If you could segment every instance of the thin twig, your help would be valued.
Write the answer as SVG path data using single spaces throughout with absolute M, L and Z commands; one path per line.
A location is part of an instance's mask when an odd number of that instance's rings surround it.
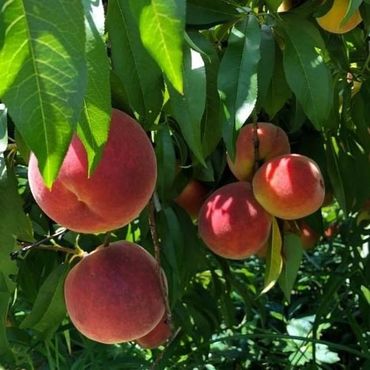
M 156 226 L 155 211 L 155 205 L 154 194 L 149 203 L 149 226 L 152 239 L 154 247 L 154 252 L 155 258 L 157 262 L 158 275 L 160 279 L 161 287 L 162 294 L 165 305 L 166 313 L 166 317 L 167 323 L 172 330 L 172 317 L 168 297 L 167 286 L 164 274 L 161 267 L 160 260 L 160 244 Z
M 11 253 L 10 255 L 12 259 L 16 259 L 17 258 L 21 255 L 23 255 L 32 249 L 36 248 L 41 245 L 51 240 L 64 234 L 67 230 L 68 229 L 62 228 L 53 234 L 46 237 L 45 238 L 33 243 L 25 245 L 20 249 Z M 26 243 L 24 241 L 18 240 L 21 244 L 22 244 Z

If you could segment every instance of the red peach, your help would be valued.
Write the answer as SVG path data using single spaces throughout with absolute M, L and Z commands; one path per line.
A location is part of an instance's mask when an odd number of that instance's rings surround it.
M 227 155 L 227 161 L 230 169 L 236 178 L 243 181 L 250 180 L 253 174 L 255 161 L 254 136 L 254 124 L 246 124 L 240 131 L 236 143 L 236 155 L 233 163 Z M 280 127 L 270 123 L 258 122 L 257 136 L 258 138 L 259 144 L 258 148 L 259 160 L 264 162 L 281 155 L 290 153 L 290 146 L 288 138 L 285 132 Z
M 149 200 L 153 192 L 156 180 L 156 160 L 153 148 L 144 130 L 134 119 L 119 110 L 113 109 L 109 136 L 101 160 L 92 176 L 88 178 L 88 166 L 86 152 L 79 138 L 74 135 L 58 176 L 50 191 L 45 185 L 39 171 L 36 157 L 31 155 L 28 172 L 30 187 L 35 200 L 47 215 L 61 225 L 77 232 L 92 233 L 103 232 L 119 228 L 127 224 L 137 217 Z
M 68 274 L 65 283 L 64 289 L 67 311 L 72 322 L 81 333 L 87 337 L 98 342 L 110 344 L 133 340 L 148 334 L 159 322 L 165 311 L 165 307 L 156 260 L 144 249 L 136 244 L 125 241 L 112 243 L 106 247 L 99 247 L 76 264 Z
M 258 202 L 271 214 L 280 218 L 289 220 L 302 218 L 314 212 L 320 208 L 323 202 L 325 194 L 324 181 L 318 166 L 314 161 L 305 156 L 297 154 L 290 154 L 275 158 L 264 164 L 256 173 L 253 179 L 253 188 L 254 194 Z
M 170 337 L 172 333 L 170 326 L 167 322 L 167 315 L 165 314 L 155 328 L 146 335 L 136 340 L 136 341 L 141 347 L 150 349 L 158 347 L 166 342 Z
M 271 225 L 271 217 L 258 203 L 254 197 L 250 184 L 246 182 L 237 182 L 223 186 L 210 195 L 203 205 L 200 211 L 198 220 L 199 232 L 200 236 L 208 247 L 216 254 L 223 257 L 233 259 L 243 259 L 251 255 L 260 249 L 266 242 L 269 236 Z
M 175 202 L 180 206 L 195 220 L 198 216 L 199 211 L 206 198 L 208 191 L 206 187 L 198 181 L 193 179 L 188 183 L 179 195 L 175 198 Z

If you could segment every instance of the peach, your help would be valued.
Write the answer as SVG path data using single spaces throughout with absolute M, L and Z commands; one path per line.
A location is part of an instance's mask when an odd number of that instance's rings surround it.
M 64 287 L 65 299 L 68 314 L 72 322 L 79 331 L 87 337 L 98 342 L 110 344 L 133 340 L 142 337 L 154 329 L 161 319 L 165 311 L 165 307 L 160 279 L 156 260 L 144 249 L 138 245 L 127 241 L 118 241 L 105 247 L 101 246 L 86 256 L 71 269 L 67 276 Z
M 177 204 L 183 208 L 193 219 L 197 219 L 199 211 L 206 198 L 208 191 L 206 187 L 198 181 L 193 178 L 185 187 L 182 191 L 174 200 Z
M 144 336 L 136 340 L 136 341 L 141 347 L 146 348 L 152 349 L 164 344 L 170 337 L 172 333 L 170 326 L 167 322 L 166 313 L 154 329 Z
M 321 17 L 319 17 L 316 19 L 321 28 L 329 32 L 333 33 L 342 34 L 350 31 L 363 21 L 359 10 L 355 11 L 355 12 L 346 23 L 342 24 L 342 22 L 346 14 L 349 4 L 349 0 L 334 0 L 332 5 L 328 12 Z
M 238 180 L 244 181 L 251 180 L 253 175 L 255 160 L 254 137 L 254 124 L 246 124 L 240 131 L 236 143 L 236 154 L 234 162 L 227 155 L 227 162 L 231 171 Z M 259 141 L 258 153 L 259 155 L 259 161 L 264 162 L 281 155 L 290 153 L 290 146 L 288 138 L 285 132 L 280 127 L 270 123 L 262 122 L 258 122 L 257 136 Z
M 74 135 L 57 178 L 50 190 L 45 186 L 38 168 L 38 163 L 35 156 L 31 155 L 28 172 L 29 183 L 33 196 L 41 208 L 48 216 L 61 225 L 76 232 L 91 233 L 104 232 L 122 227 L 137 217 L 149 200 L 153 192 L 156 180 L 156 160 L 153 148 L 145 132 L 137 122 L 126 114 L 116 109 L 113 109 L 108 141 L 104 149 L 102 157 L 94 173 L 88 178 L 88 166 L 86 152 L 79 138 Z
M 290 220 L 302 218 L 314 212 L 320 208 L 324 200 L 325 193 L 324 182 L 322 175 L 318 166 L 313 160 L 305 156 L 297 154 L 290 154 L 275 158 L 270 161 L 265 163 L 256 173 L 253 179 L 253 190 L 255 197 L 265 210 L 271 214 L 282 219 Z
M 311 249 L 316 246 L 318 242 L 320 237 L 318 233 L 311 227 L 305 222 L 301 221 L 303 222 L 299 222 L 300 237 L 303 249 L 307 250 Z
M 251 255 L 260 249 L 267 241 L 271 227 L 271 217 L 258 203 L 254 197 L 250 184 L 246 182 L 237 182 L 223 186 L 210 195 L 203 205 L 200 211 L 198 221 L 199 232 L 200 236 L 207 246 L 216 254 L 223 257 L 233 259 L 243 259 Z

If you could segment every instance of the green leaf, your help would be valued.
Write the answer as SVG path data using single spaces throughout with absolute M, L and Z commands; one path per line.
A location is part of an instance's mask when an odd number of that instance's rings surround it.
M 14 249 L 15 245 L 15 241 L 17 237 L 23 240 L 32 240 L 32 234 L 31 223 L 24 213 L 22 207 L 22 201 L 18 194 L 17 185 L 17 181 L 13 169 L 9 168 L 6 163 L 4 157 L 0 154 L 0 207 L 1 211 L 0 234 L 0 270 L 3 274 L 9 291 L 13 291 L 14 285 L 13 281 L 10 279 L 10 275 L 16 274 L 17 268 L 15 261 L 11 261 L 10 254 Z
M 7 124 L 7 110 L 4 104 L 0 104 L 0 153 L 3 153 L 7 148 L 8 141 Z
M 370 97 L 370 81 L 368 80 L 362 84 L 361 89 L 351 100 L 351 115 L 356 127 L 357 140 L 358 140 L 367 152 L 370 152 L 370 136 L 368 132 L 368 118 L 370 114 L 370 104 L 368 104 Z
M 267 293 L 276 283 L 280 275 L 282 268 L 283 263 L 281 254 L 282 244 L 282 240 L 279 227 L 276 218 L 272 216 L 272 229 L 271 246 L 268 250 L 266 261 L 266 269 L 264 283 L 264 287 L 261 294 Z
M 57 0 L 52 2 L 31 0 L 27 1 L 15 0 L 6 3 L 2 0 L 0 4 L 1 12 L 0 33 L 3 37 L 0 55 L 0 68 L 2 75 L 0 82 L 0 96 L 7 107 L 12 118 L 25 141 L 38 158 L 40 170 L 47 186 L 50 187 L 59 170 L 81 111 L 87 80 L 87 70 L 84 56 L 85 46 L 85 36 L 82 4 L 77 1 L 70 1 L 67 7 L 65 1 Z
M 367 303 L 370 305 L 370 290 L 368 288 L 363 285 L 362 284 L 360 288 L 363 295 Z
M 198 32 L 190 32 L 189 35 L 194 43 L 200 48 L 203 53 L 201 55 L 205 65 L 206 81 L 206 105 L 202 120 L 202 132 L 203 130 L 202 141 L 203 153 L 205 158 L 212 153 L 222 137 L 222 129 L 223 125 L 220 99 L 217 88 L 217 78 L 219 66 L 219 58 L 216 50 L 213 44 L 208 39 Z
M 346 215 L 347 211 L 346 196 L 343 181 L 339 165 L 338 158 L 338 145 L 334 137 L 332 137 L 327 140 L 325 148 L 326 149 L 327 169 L 328 173 L 333 189 L 334 194 L 336 199 L 337 199 L 340 206 L 343 210 Z
M 6 333 L 6 325 L 8 309 L 9 304 L 11 296 L 7 286 L 5 278 L 1 270 L 0 273 L 0 356 L 4 356 L 5 354 L 9 353 L 10 349 L 8 339 Z
M 160 67 L 173 86 L 179 93 L 183 93 L 183 78 L 182 73 L 183 51 L 182 49 L 185 20 L 185 0 L 179 0 L 175 1 L 169 0 L 130 0 L 130 4 L 139 26 L 140 34 L 143 43 L 146 48 Z
M 22 329 L 29 328 L 35 330 L 41 334 L 41 336 L 45 338 L 53 333 L 57 328 L 66 315 L 66 311 L 64 299 L 64 281 L 69 269 L 69 264 L 61 264 L 51 272 L 42 285 L 37 296 L 30 314 L 21 322 L 20 327 Z
M 228 21 L 232 21 L 239 14 L 235 7 L 224 1 L 220 0 L 188 0 L 187 4 L 186 23 L 190 25 L 194 25 L 209 26 L 209 25 L 223 23 Z
M 270 83 L 265 97 L 261 94 L 261 105 L 272 119 L 282 108 L 289 98 L 291 97 L 292 93 L 287 83 L 284 72 L 282 58 L 282 54 L 280 48 L 275 48 L 275 60 L 274 69 Z
M 158 192 L 161 200 L 167 199 L 171 196 L 171 192 L 176 173 L 176 160 L 175 151 L 171 134 L 167 126 L 163 126 L 157 133 L 155 142 L 156 144 L 155 149 L 157 161 L 158 168 L 157 185 Z
M 87 153 L 88 163 L 88 175 L 90 176 L 96 167 L 103 153 L 104 145 L 107 141 L 111 115 L 111 107 L 109 62 L 103 38 L 104 32 L 104 10 L 101 1 L 96 1 L 93 3 L 89 0 L 84 0 L 83 3 L 85 10 L 86 51 L 88 74 L 87 88 L 82 113 L 77 128 L 78 135 L 84 145 Z
M 261 39 L 260 48 L 261 58 L 258 67 L 258 101 L 259 105 L 264 101 L 267 95 L 268 90 L 272 80 L 275 64 L 275 42 L 271 26 L 261 25 Z
M 284 70 L 288 84 L 298 100 L 307 116 L 318 130 L 324 125 L 329 115 L 333 100 L 333 85 L 330 72 L 328 68 L 325 64 L 320 54 L 318 54 L 317 49 L 322 47 L 323 41 L 318 30 L 311 23 L 300 18 L 296 18 L 290 15 L 285 15 L 280 25 L 285 35 L 285 47 L 283 51 Z
M 203 59 L 199 53 L 191 49 L 187 48 L 184 57 L 184 95 L 179 94 L 173 87 L 169 86 L 170 101 L 169 101 L 172 114 L 180 125 L 181 131 L 187 143 L 194 154 L 201 163 L 204 164 L 204 159 L 202 151 L 201 132 L 201 121 L 205 109 L 206 95 L 206 77 Z
M 184 251 L 185 247 L 184 245 L 185 239 L 181 227 L 174 211 L 170 208 L 166 208 L 158 213 L 157 224 L 158 233 L 161 240 L 161 252 L 165 258 L 164 262 L 167 262 L 168 268 L 164 270 L 169 273 L 168 279 L 169 287 L 169 294 L 172 303 L 180 298 L 183 292 L 181 287 L 181 283 L 183 272 Z
M 257 98 L 257 69 L 260 58 L 260 48 L 261 32 L 257 18 L 253 15 L 250 15 L 242 21 L 236 24 L 232 29 L 228 41 L 228 46 L 221 61 L 218 78 L 218 88 L 224 108 L 226 119 L 226 123 L 224 129 L 224 139 L 228 150 L 231 157 L 233 158 L 235 130 L 238 130 L 245 122 L 252 112 L 255 106 Z
M 287 301 L 290 302 L 291 291 L 292 291 L 299 269 L 303 254 L 303 250 L 301 244 L 300 238 L 298 235 L 289 233 L 284 235 L 283 252 L 284 265 L 283 266 L 282 272 L 279 278 L 279 285 L 282 290 Z
M 111 52 L 113 68 L 126 90 L 129 103 L 137 118 L 146 128 L 152 125 L 159 113 L 163 103 L 163 83 L 162 72 L 148 52 L 141 41 L 139 30 L 131 11 L 129 4 L 126 0 L 112 0 L 108 4 L 107 27 L 111 44 Z

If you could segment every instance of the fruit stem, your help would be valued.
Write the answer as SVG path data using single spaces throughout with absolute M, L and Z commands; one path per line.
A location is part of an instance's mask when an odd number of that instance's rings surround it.
M 164 304 L 165 302 L 166 316 L 168 325 L 172 328 L 172 319 L 170 307 L 168 298 L 167 289 L 166 283 L 164 279 L 164 275 L 162 272 L 160 261 L 160 245 L 156 225 L 155 213 L 156 209 L 156 196 L 154 193 L 148 205 L 149 211 L 149 226 L 152 239 L 154 247 L 154 256 L 157 262 L 158 275 L 160 280 L 161 286 L 161 290 L 163 298 Z
M 109 246 L 110 242 L 110 238 L 111 234 L 110 232 L 107 232 L 104 237 L 103 246 L 104 247 L 105 247 Z

